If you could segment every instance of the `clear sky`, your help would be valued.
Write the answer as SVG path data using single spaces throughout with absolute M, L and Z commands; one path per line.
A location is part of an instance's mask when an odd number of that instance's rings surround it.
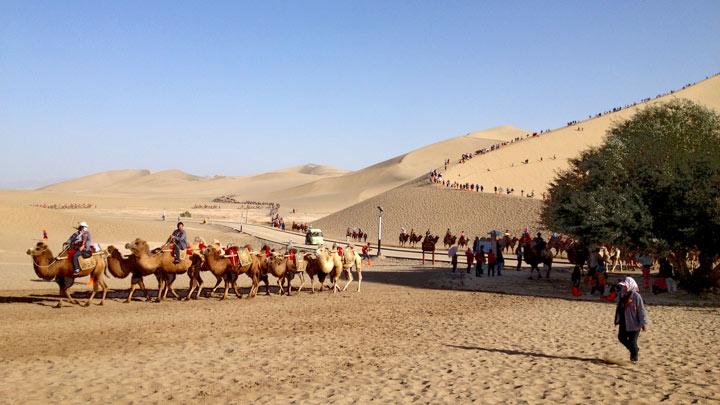
M 529 130 L 559 127 L 570 121 L 679 87 L 720 71 L 720 1 L 336 1 L 48 1 L 0 1 L 0 187 L 27 186 L 114 169 L 143 168 L 154 170 L 178 169 L 197 175 L 244 175 L 312 162 L 355 170 L 444 139 L 508 123 Z

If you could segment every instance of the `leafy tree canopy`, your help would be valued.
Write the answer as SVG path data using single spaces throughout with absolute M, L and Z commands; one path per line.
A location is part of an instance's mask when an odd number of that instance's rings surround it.
M 576 237 L 587 244 L 603 243 L 671 256 L 676 265 L 682 267 L 689 249 L 699 251 L 701 264 L 705 271 L 696 272 L 698 277 L 708 277 L 714 269 L 718 274 L 703 282 L 714 284 L 720 279 L 720 268 L 713 269 L 713 263 L 720 252 L 720 116 L 715 112 L 688 100 L 676 100 L 668 103 L 651 105 L 640 111 L 629 120 L 615 124 L 609 131 L 605 143 L 599 147 L 586 151 L 578 158 L 571 160 L 571 166 L 551 183 L 550 192 L 553 198 L 544 204 L 541 219 L 546 228 Z M 690 278 L 690 272 L 685 267 L 683 277 Z

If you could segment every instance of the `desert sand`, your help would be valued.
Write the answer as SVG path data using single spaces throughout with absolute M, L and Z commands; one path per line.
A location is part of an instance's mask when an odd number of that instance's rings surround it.
M 557 264 L 551 279 L 527 281 L 527 273 L 506 269 L 502 277 L 477 279 L 450 273 L 446 265 L 423 266 L 416 262 L 380 258 L 364 270 L 363 292 L 311 293 L 306 289 L 292 297 L 264 296 L 223 301 L 214 298 L 185 302 L 146 303 L 137 291 L 134 302 L 122 305 L 130 280 L 108 279 L 111 290 L 106 306 L 52 308 L 58 296 L 55 283 L 39 281 L 25 252 L 49 232 L 48 246 L 56 253 L 79 221 L 88 221 L 95 243 L 120 246 L 139 236 L 159 246 L 175 227 L 175 218 L 184 210 L 193 213 L 187 224 L 188 236 L 261 247 L 261 241 L 217 224 L 220 220 L 238 223 L 248 213 L 252 223 L 268 222 L 268 209 L 244 210 L 239 205 L 220 203 L 218 209 L 193 209 L 223 194 L 279 203 L 286 221 L 308 221 L 322 228 L 327 236 L 342 237 L 346 227 L 362 227 L 374 242 L 377 236 L 377 206 L 384 206 L 383 242 L 395 245 L 400 227 L 442 234 L 445 229 L 483 237 L 489 230 L 536 230 L 540 199 L 453 190 L 429 183 L 426 174 L 451 159 L 445 179 L 534 190 L 538 196 L 557 171 L 584 148 L 599 144 L 612 121 L 628 117 L 635 110 L 629 108 L 514 144 L 458 165 L 459 155 L 523 136 L 531 131 L 507 126 L 476 132 L 433 144 L 354 172 L 312 164 L 244 177 L 199 177 L 176 170 L 158 172 L 131 170 L 104 172 L 30 191 L 0 190 L 0 340 L 0 403 L 158 403 L 172 401 L 183 403 L 455 403 L 583 403 L 718 403 L 720 397 L 715 386 L 720 365 L 715 349 L 720 321 L 717 297 L 699 297 L 682 294 L 658 296 L 643 292 L 649 305 L 650 330 L 640 336 L 640 364 L 627 364 L 627 352 L 616 340 L 617 329 L 612 325 L 614 304 L 590 296 L 571 297 L 568 265 Z M 720 77 L 715 77 L 663 98 L 686 97 L 720 109 Z M 30 204 L 91 203 L 94 208 L 58 210 L 36 207 Z M 76 298 L 87 297 L 91 288 L 80 281 L 71 289 Z M 188 284 L 188 276 L 180 276 L 176 284 L 182 295 Z M 240 278 L 243 293 L 249 289 L 249 278 Z M 160 221 L 162 211 L 166 209 L 168 221 Z M 155 280 L 147 282 L 154 295 Z
M 406 262 L 382 260 L 365 271 L 364 291 L 335 294 L 302 292 L 291 297 L 266 296 L 221 302 L 216 299 L 180 302 L 120 304 L 125 291 L 113 291 L 105 306 L 54 308 L 53 291 L 0 291 L 0 337 L 6 344 L 0 346 L 0 403 L 60 403 L 73 402 L 156 403 L 175 401 L 182 403 L 424 403 L 607 403 L 609 399 L 624 402 L 714 403 L 720 399 L 715 383 L 720 364 L 714 350 L 719 317 L 717 308 L 649 305 L 650 329 L 640 335 L 640 363 L 628 364 L 626 350 L 615 340 L 616 330 L 612 325 L 615 304 L 589 298 L 567 299 L 488 293 L 483 291 L 523 292 L 530 281 L 521 273 L 506 269 L 504 277 L 461 279 L 442 267 L 423 267 Z M 553 280 L 534 280 L 534 287 L 568 297 L 569 273 L 558 269 Z M 243 278 L 244 292 L 249 284 Z

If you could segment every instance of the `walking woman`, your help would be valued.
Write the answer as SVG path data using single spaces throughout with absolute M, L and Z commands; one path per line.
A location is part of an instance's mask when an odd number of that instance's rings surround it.
M 638 286 L 634 279 L 626 276 L 618 284 L 621 288 L 621 294 L 617 305 L 614 324 L 619 326 L 618 340 L 630 351 L 630 359 L 633 363 L 637 363 L 638 359 L 638 348 L 637 341 L 641 330 L 646 332 L 647 328 L 647 315 L 643 300 L 639 292 Z

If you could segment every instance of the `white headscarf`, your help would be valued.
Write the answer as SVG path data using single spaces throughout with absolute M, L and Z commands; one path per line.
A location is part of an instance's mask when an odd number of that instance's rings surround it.
M 633 278 L 628 276 L 625 276 L 618 284 L 621 286 L 622 290 L 622 296 L 626 296 L 632 292 L 639 292 L 639 288 L 637 284 Z

